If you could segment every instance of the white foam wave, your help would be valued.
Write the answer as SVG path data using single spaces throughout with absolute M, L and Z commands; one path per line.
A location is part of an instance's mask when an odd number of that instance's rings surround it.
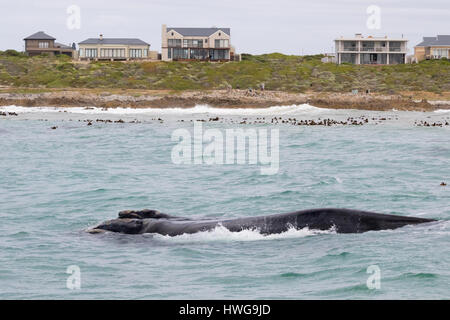
M 278 234 L 265 235 L 260 233 L 257 229 L 249 229 L 236 232 L 232 232 L 223 226 L 219 225 L 215 229 L 208 231 L 200 232 L 192 234 L 184 234 L 177 236 L 166 236 L 158 234 L 153 235 L 154 239 L 158 240 L 178 243 L 181 242 L 210 242 L 221 241 L 230 242 L 251 241 L 272 240 L 281 239 L 302 238 L 315 235 L 336 233 L 333 229 L 325 231 L 317 230 L 312 230 L 305 228 L 298 230 L 292 227 L 285 232 Z
M 52 113 L 63 112 L 77 114 L 96 114 L 100 115 L 104 114 L 121 115 L 133 115 L 137 114 L 160 115 L 189 115 L 202 114 L 225 115 L 268 115 L 309 114 L 316 114 L 328 111 L 331 109 L 319 108 L 306 104 L 300 105 L 280 106 L 275 106 L 267 108 L 217 108 L 206 105 L 197 105 L 192 108 L 114 108 L 78 107 L 24 107 L 15 105 L 0 107 L 0 110 L 7 112 L 26 113 Z
M 438 109 L 433 112 L 437 113 L 450 113 L 450 109 Z

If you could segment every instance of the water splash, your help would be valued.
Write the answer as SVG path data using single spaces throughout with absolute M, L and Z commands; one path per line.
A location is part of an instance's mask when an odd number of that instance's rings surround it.
M 75 114 L 120 115 L 149 114 L 147 115 L 189 115 L 202 114 L 225 115 L 283 115 L 304 113 L 307 114 L 317 114 L 328 111 L 329 109 L 315 107 L 308 104 L 300 104 L 302 105 L 279 106 L 274 106 L 267 108 L 217 108 L 206 105 L 197 105 L 192 108 L 116 108 L 76 107 L 25 107 L 12 105 L 10 106 L 0 107 L 0 110 L 8 112 L 25 113 L 54 113 L 63 112 Z
M 258 229 L 247 229 L 237 232 L 232 232 L 223 226 L 219 225 L 215 229 L 203 232 L 200 232 L 192 234 L 184 234 L 174 237 L 157 234 L 153 236 L 154 239 L 164 241 L 169 241 L 174 243 L 195 242 L 211 242 L 220 241 L 233 242 L 250 241 L 273 240 L 283 239 L 302 238 L 310 236 L 325 234 L 331 234 L 336 233 L 334 229 L 324 231 L 320 230 L 311 230 L 307 228 L 300 229 L 298 230 L 293 227 L 282 233 L 278 234 L 265 235 L 260 233 Z

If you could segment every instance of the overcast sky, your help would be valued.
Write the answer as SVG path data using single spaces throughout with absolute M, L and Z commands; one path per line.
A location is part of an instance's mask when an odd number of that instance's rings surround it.
M 101 32 L 106 37 L 126 37 L 139 38 L 151 44 L 151 49 L 160 51 L 161 33 L 161 24 L 176 27 L 231 27 L 231 41 L 239 53 L 250 53 L 254 54 L 274 52 L 280 52 L 288 54 L 313 54 L 333 51 L 333 39 L 340 36 L 352 36 L 357 32 L 365 35 L 401 37 L 402 33 L 410 41 L 409 46 L 410 50 L 425 36 L 434 36 L 438 34 L 450 34 L 450 0 L 262 0 L 69 0 L 16 0 L 12 1 L 0 0 L 0 50 L 10 49 L 24 50 L 23 38 L 38 31 L 43 31 L 57 38 L 58 42 L 68 44 L 73 42 L 77 43 L 90 37 L 97 37 Z M 371 5 L 379 6 L 381 10 L 381 28 L 377 30 L 369 29 L 366 22 L 369 17 L 365 10 Z M 77 5 L 81 10 L 81 28 L 72 30 L 67 27 L 67 8 L 72 5 Z

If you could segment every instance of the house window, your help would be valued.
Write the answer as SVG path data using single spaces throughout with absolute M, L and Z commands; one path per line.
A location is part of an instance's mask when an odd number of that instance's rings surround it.
M 389 64 L 403 64 L 405 60 L 405 55 L 403 54 L 389 54 Z
M 392 53 L 393 52 L 400 52 L 401 50 L 401 42 L 395 41 L 391 42 L 390 41 L 389 48 Z
M 143 57 L 146 57 L 144 58 L 148 57 L 148 49 L 144 49 L 143 52 Z
M 375 46 L 374 43 L 375 42 L 362 42 L 362 51 L 374 51 Z
M 109 49 L 101 49 L 100 52 L 100 57 L 103 58 L 125 58 L 125 49 L 116 48 L 113 48 Z
M 125 49 L 116 48 L 113 48 L 109 49 L 101 49 L 100 53 L 100 57 L 105 58 L 125 58 Z
M 190 59 L 205 60 L 209 57 L 208 54 L 208 50 L 206 49 L 190 49 Z
M 209 58 L 212 60 L 223 60 L 228 59 L 228 54 L 229 50 L 217 50 L 211 49 L 209 52 Z
M 168 39 L 168 47 L 181 47 L 181 39 Z
M 172 48 L 168 48 L 168 58 L 171 59 L 172 57 Z
M 130 57 L 133 58 L 142 58 L 142 50 L 140 49 L 130 49 Z
M 49 48 L 49 43 L 47 42 L 39 42 L 38 44 L 39 48 L 43 49 L 45 48 Z
M 353 42 L 345 41 L 344 40 L 343 45 L 344 49 L 342 50 L 347 51 L 357 51 L 357 43 L 352 41 Z
M 176 48 L 174 48 L 173 51 L 173 59 L 188 59 L 188 49 Z
M 340 53 L 341 63 L 347 63 L 356 64 L 356 54 L 352 53 L 342 53 L 341 55 Z
M 448 49 L 444 48 L 433 48 L 432 50 L 432 54 L 434 58 L 439 59 L 445 57 L 445 58 L 449 58 L 448 51 Z
M 96 58 L 97 56 L 97 49 L 91 49 L 87 48 L 86 50 L 85 48 L 85 56 L 88 58 Z
M 184 39 L 183 42 L 183 47 L 188 48 L 202 48 L 203 46 L 203 40 L 191 39 Z
M 217 39 L 215 41 L 215 48 L 225 48 L 229 47 L 229 40 L 225 39 L 221 40 Z

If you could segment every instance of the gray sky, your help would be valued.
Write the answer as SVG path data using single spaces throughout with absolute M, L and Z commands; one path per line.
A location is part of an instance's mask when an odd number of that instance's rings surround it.
M 270 0 L 92 0 L 16 0 L 12 1 L 0 0 L 0 50 L 10 49 L 23 50 L 23 38 L 37 31 L 44 31 L 53 36 L 61 43 L 79 42 L 90 37 L 97 37 L 101 32 L 106 37 L 135 37 L 151 43 L 151 49 L 160 51 L 161 31 L 161 24 L 177 27 L 231 27 L 232 43 L 240 53 L 250 53 L 254 54 L 274 52 L 289 54 L 313 54 L 333 51 L 333 39 L 340 36 L 351 36 L 359 32 L 365 35 L 401 37 L 402 33 L 410 41 L 409 45 L 410 51 L 425 36 L 434 36 L 438 34 L 450 34 L 450 0 Z M 381 30 L 369 30 L 366 23 L 369 16 L 366 12 L 369 5 L 378 5 L 381 9 Z M 71 5 L 78 5 L 81 10 L 81 29 L 70 30 L 66 24 L 68 16 L 66 10 Z

